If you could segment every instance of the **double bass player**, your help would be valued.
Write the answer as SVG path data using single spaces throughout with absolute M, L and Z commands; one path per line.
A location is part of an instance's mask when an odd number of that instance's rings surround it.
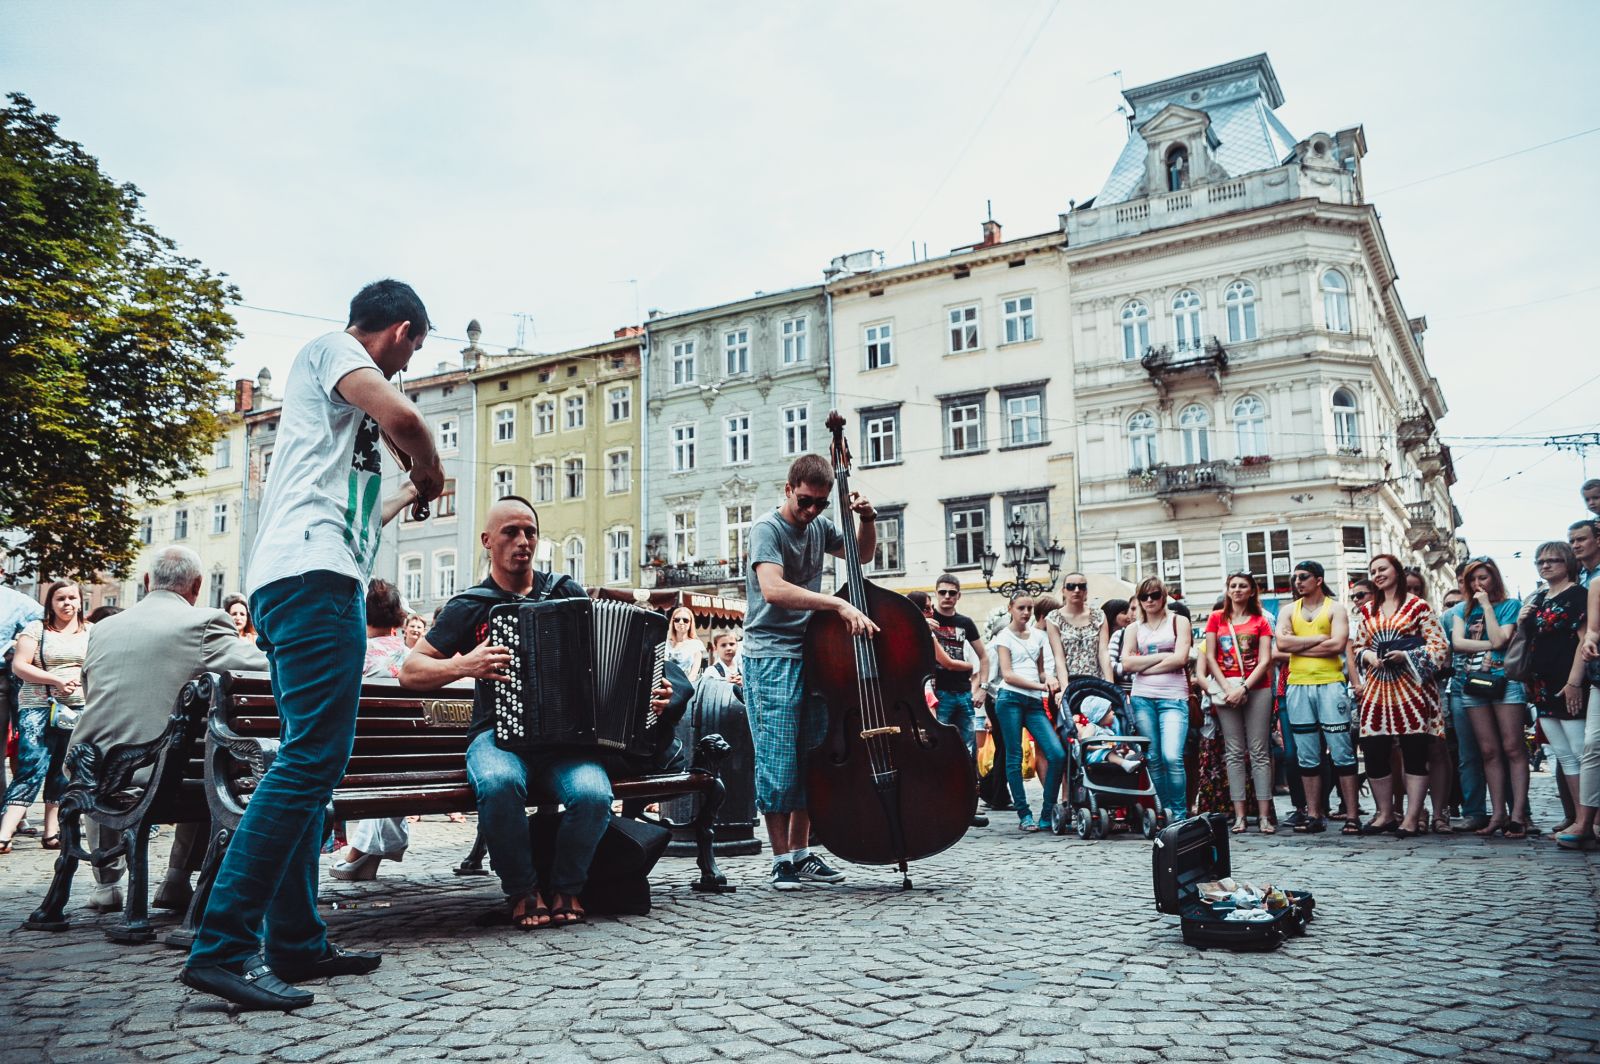
M 846 543 L 838 527 L 823 512 L 829 505 L 835 477 L 827 459 L 810 454 L 795 459 L 789 470 L 782 504 L 762 516 L 750 528 L 743 676 L 755 747 L 757 807 L 764 817 L 773 854 L 771 884 L 778 890 L 798 890 L 807 882 L 838 883 L 845 877 L 807 848 L 810 829 L 802 769 L 802 756 L 822 740 L 828 722 L 824 708 L 807 695 L 804 679 L 803 643 L 808 620 L 814 611 L 836 611 L 853 635 L 876 633 L 874 622 L 843 598 L 821 594 L 818 589 L 826 555 L 844 557 Z M 871 558 L 876 545 L 875 512 L 868 500 L 852 492 L 851 509 L 860 521 L 856 541 L 861 556 Z

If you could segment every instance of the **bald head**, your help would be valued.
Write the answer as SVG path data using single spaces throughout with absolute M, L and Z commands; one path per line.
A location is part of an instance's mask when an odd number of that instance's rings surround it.
M 539 536 L 538 516 L 532 505 L 520 497 L 508 496 L 498 500 L 491 506 L 480 539 L 489 556 L 491 576 L 501 587 L 523 594 L 531 586 L 533 557 Z

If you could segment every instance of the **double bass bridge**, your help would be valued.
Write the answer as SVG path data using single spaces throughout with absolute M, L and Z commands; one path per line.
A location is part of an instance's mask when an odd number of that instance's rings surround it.
M 859 735 L 863 740 L 879 736 L 896 735 L 900 734 L 902 730 L 899 726 L 885 726 L 881 727 L 863 730 Z

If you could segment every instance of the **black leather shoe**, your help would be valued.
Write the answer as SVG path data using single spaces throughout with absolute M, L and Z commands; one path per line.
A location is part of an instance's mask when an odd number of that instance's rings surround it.
M 288 1011 L 310 1005 L 314 1002 L 314 995 L 291 986 L 276 975 L 264 961 L 254 957 L 240 973 L 221 966 L 185 967 L 180 974 L 180 982 L 194 989 L 220 997 L 237 1005 L 244 1010 L 269 1010 Z
M 275 968 L 281 979 L 289 983 L 295 983 L 318 979 L 350 975 L 366 975 L 379 968 L 383 956 L 376 952 L 352 951 L 328 942 L 323 958 L 306 965 L 280 965 Z

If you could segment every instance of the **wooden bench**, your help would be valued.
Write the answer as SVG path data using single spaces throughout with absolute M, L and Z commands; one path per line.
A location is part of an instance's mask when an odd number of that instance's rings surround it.
M 65 909 L 78 863 L 105 864 L 122 855 L 129 859 L 123 920 L 105 932 L 115 942 L 146 942 L 156 937 L 148 916 L 147 846 L 150 825 L 209 821 L 211 839 L 193 899 L 182 926 L 167 937 L 168 944 L 186 946 L 204 907 L 212 879 L 256 785 L 270 765 L 278 746 L 279 721 L 267 673 L 206 674 L 183 686 L 163 734 L 149 743 L 119 746 L 103 752 L 86 743 L 73 747 L 61 809 L 62 850 L 47 897 L 22 926 L 35 930 L 66 931 Z M 465 765 L 473 690 L 468 681 L 432 692 L 409 691 L 390 678 L 363 680 L 352 758 L 332 797 L 332 814 L 342 820 L 467 811 L 476 808 Z M 701 767 L 682 772 L 632 776 L 612 773 L 613 796 L 621 800 L 653 800 L 691 794 L 702 797 L 693 825 L 700 876 L 690 886 L 701 892 L 731 891 L 713 856 L 714 822 L 725 791 L 717 766 L 728 747 L 719 736 L 705 736 L 697 747 Z M 90 853 L 82 844 L 83 815 L 120 834 L 116 845 Z M 144 768 L 152 770 L 147 786 L 134 786 L 133 777 Z M 549 803 L 553 796 L 530 795 L 531 801 Z

